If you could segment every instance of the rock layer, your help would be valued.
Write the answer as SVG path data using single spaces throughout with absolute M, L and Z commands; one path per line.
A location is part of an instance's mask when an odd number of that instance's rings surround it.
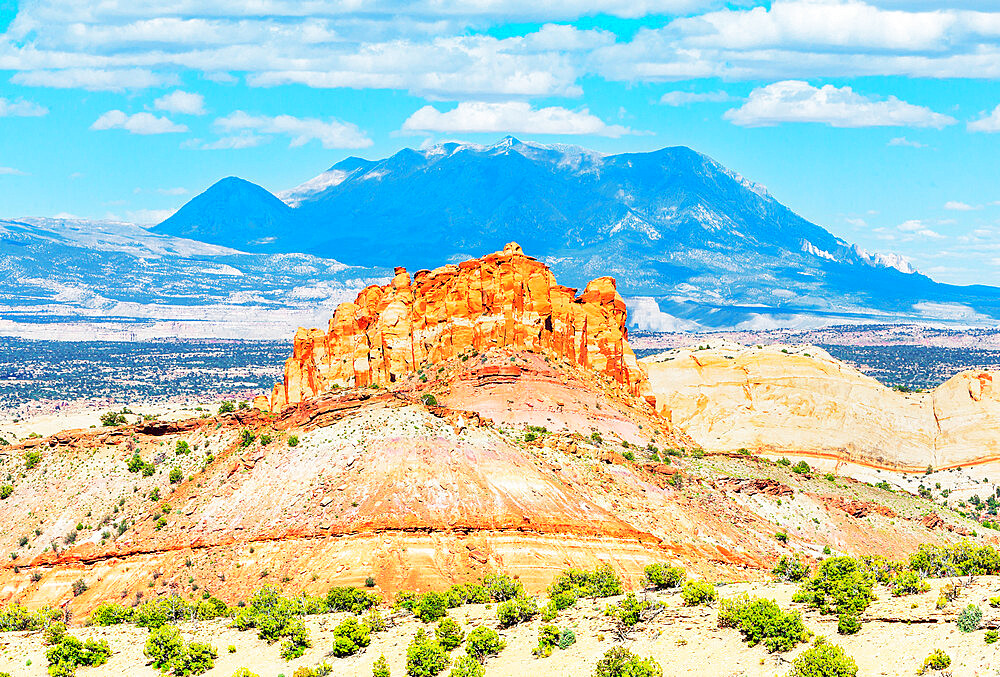
M 342 303 L 336 310 L 327 331 L 301 328 L 295 335 L 293 355 L 286 362 L 283 383 L 275 384 L 269 406 L 274 411 L 338 387 L 386 386 L 423 367 L 465 354 L 503 347 L 554 355 L 608 376 L 634 395 L 649 395 L 648 382 L 628 342 L 625 304 L 612 277 L 601 277 L 590 282 L 580 297 L 574 289 L 557 284 L 552 273 L 543 263 L 525 255 L 517 244 L 511 242 L 501 251 L 485 257 L 410 275 L 400 267 L 390 284 L 366 287 L 353 302 Z
M 813 346 L 752 348 L 728 343 L 707 349 L 678 349 L 643 359 L 657 402 L 658 410 L 708 450 L 731 451 L 743 447 L 765 451 L 823 457 L 879 468 L 913 471 L 950 468 L 1000 460 L 1000 389 L 993 384 L 998 374 L 986 371 L 963 371 L 928 393 L 902 394 L 891 389 Z

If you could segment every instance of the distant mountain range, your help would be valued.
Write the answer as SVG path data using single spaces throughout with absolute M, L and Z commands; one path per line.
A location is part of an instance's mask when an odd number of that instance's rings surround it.
M 756 184 L 687 147 L 671 147 L 652 152 L 605 155 L 574 146 L 529 144 L 509 137 L 492 146 L 447 143 L 424 150 L 404 149 L 384 160 L 345 159 L 308 182 L 276 196 L 251 183 L 232 177 L 219 181 L 153 230 L 250 252 L 301 252 L 364 266 L 404 265 L 414 271 L 493 252 L 514 239 L 530 254 L 551 264 L 559 280 L 577 286 L 598 275 L 616 276 L 638 326 L 659 330 L 814 325 L 818 322 L 925 320 L 988 324 L 1000 316 L 1000 290 L 990 287 L 963 287 L 941 284 L 919 273 L 899 256 L 868 253 L 795 214 Z
M 0 334 L 32 338 L 95 339 L 132 339 L 184 337 L 260 338 L 287 339 L 298 324 L 323 325 L 339 302 L 353 297 L 357 289 L 390 276 L 391 269 L 359 267 L 300 253 L 248 253 L 213 244 L 156 233 L 131 224 L 59 219 L 0 220 Z

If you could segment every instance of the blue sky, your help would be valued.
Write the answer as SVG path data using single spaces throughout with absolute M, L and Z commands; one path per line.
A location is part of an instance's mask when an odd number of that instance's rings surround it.
M 835 233 L 870 250 L 903 253 L 923 272 L 948 283 L 1000 283 L 1000 10 L 994 0 L 788 0 L 765 3 L 688 0 L 419 1 L 219 0 L 0 0 L 0 217 L 69 215 L 155 223 L 222 176 L 238 175 L 278 192 L 310 178 L 346 156 L 383 157 L 401 148 L 453 139 L 490 143 L 508 133 L 539 142 L 574 143 L 607 152 L 650 150 L 670 145 L 689 145 L 767 187 L 778 200 Z

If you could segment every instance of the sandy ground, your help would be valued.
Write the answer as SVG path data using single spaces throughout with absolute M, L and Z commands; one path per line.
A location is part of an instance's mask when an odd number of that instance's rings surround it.
M 942 611 L 935 610 L 936 590 L 947 581 L 932 581 L 932 592 L 894 599 L 885 588 L 878 588 L 879 599 L 868 610 L 867 617 L 900 619 L 904 622 L 865 621 L 861 633 L 849 637 L 836 635 L 836 618 L 807 611 L 804 622 L 810 630 L 841 646 L 859 664 L 859 675 L 914 675 L 930 651 L 939 647 L 951 656 L 954 677 L 1000 675 L 1000 651 L 984 642 L 984 630 L 966 634 L 959 631 L 954 622 L 955 611 L 972 602 L 984 609 L 984 622 L 1000 618 L 1000 611 L 989 607 L 987 599 L 1000 593 L 1000 577 L 979 577 L 958 601 Z M 747 647 L 736 630 L 717 628 L 717 611 L 707 607 L 685 608 L 676 592 L 653 595 L 667 605 L 666 611 L 636 632 L 627 645 L 635 654 L 653 656 L 663 666 L 665 675 L 683 675 L 769 677 L 787 673 L 790 662 L 806 645 L 786 654 L 770 654 L 762 647 Z M 372 644 L 360 655 L 343 659 L 327 655 L 333 641 L 332 629 L 346 614 L 307 617 L 313 645 L 304 656 L 288 663 L 279 657 L 279 644 L 269 645 L 257 638 L 254 631 L 242 632 L 227 627 L 226 620 L 181 625 L 187 639 L 211 642 L 220 655 L 209 675 L 230 676 L 238 667 L 247 667 L 262 677 L 291 676 L 297 667 L 327 660 L 339 677 L 369 677 L 373 662 L 384 653 L 393 675 L 405 675 L 405 648 L 422 622 L 404 613 L 393 628 L 373 636 Z M 609 600 L 585 601 L 559 615 L 556 625 L 573 628 L 579 641 L 566 650 L 555 650 L 550 658 L 536 659 L 530 651 L 537 645 L 538 620 L 502 631 L 508 648 L 487 662 L 488 677 L 534 674 L 556 677 L 577 677 L 590 674 L 599 657 L 614 645 L 610 627 L 601 612 Z M 121 675 L 152 676 L 159 673 L 147 664 L 141 653 L 147 631 L 126 625 L 109 628 L 73 628 L 74 635 L 107 639 L 114 653 L 108 664 L 99 668 L 80 668 L 78 675 Z M 41 633 L 7 633 L 0 636 L 0 669 L 16 677 L 43 676 L 47 672 Z M 719 589 L 724 598 L 747 590 L 752 596 L 775 598 L 783 607 L 799 607 L 790 603 L 795 584 L 734 584 Z M 495 608 L 489 605 L 469 605 L 450 611 L 467 631 L 477 625 L 495 626 Z

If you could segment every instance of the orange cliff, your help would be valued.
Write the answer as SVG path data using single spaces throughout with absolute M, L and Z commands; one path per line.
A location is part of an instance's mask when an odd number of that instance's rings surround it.
M 574 289 L 558 284 L 546 265 L 524 254 L 516 243 L 510 243 L 500 252 L 431 271 L 419 270 L 413 279 L 400 267 L 390 284 L 370 286 L 361 291 L 354 302 L 340 303 L 329 323 L 329 331 L 299 329 L 295 335 L 293 355 L 286 361 L 284 381 L 275 385 L 270 402 L 257 405 L 275 411 L 332 389 L 335 385 L 343 387 L 386 386 L 426 365 L 451 359 L 470 349 L 480 352 L 505 347 L 557 356 L 604 374 L 632 394 L 653 402 L 649 383 L 628 342 L 626 306 L 611 276 L 593 279 L 579 297 Z

